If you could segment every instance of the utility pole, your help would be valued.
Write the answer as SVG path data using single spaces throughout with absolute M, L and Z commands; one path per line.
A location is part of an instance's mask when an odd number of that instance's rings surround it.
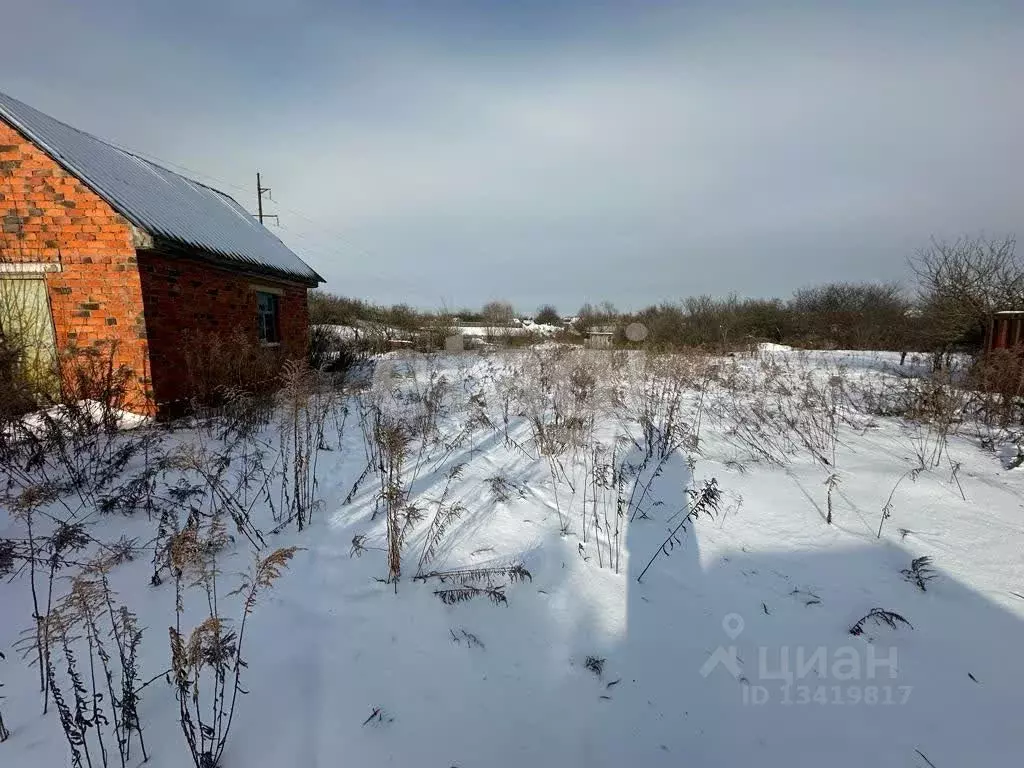
M 264 222 L 264 218 L 279 218 L 275 215 L 269 214 L 265 216 L 263 212 L 263 197 L 264 193 L 268 193 L 272 190 L 269 188 L 262 187 L 261 180 L 261 176 L 259 172 L 257 172 L 257 183 L 258 219 L 261 226 Z M 273 199 L 268 196 L 268 199 Z
M 263 188 L 261 184 L 261 177 L 259 172 L 257 172 L 257 188 L 258 210 L 258 219 L 261 225 L 263 222 L 263 193 L 270 191 L 269 188 Z

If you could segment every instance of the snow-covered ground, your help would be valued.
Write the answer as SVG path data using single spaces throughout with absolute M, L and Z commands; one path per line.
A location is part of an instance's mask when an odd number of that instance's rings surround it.
M 549 349 L 485 356 L 389 357 L 378 365 L 371 390 L 349 400 L 343 431 L 331 416 L 316 466 L 318 506 L 304 532 L 289 524 L 278 534 L 261 489 L 251 488 L 253 521 L 271 546 L 299 546 L 289 568 L 257 605 L 246 629 L 243 689 L 222 766 L 667 766 L 1006 766 L 1020 763 L 1024 706 L 1024 468 L 1005 469 L 998 450 L 984 450 L 970 425 L 956 426 L 932 465 L 939 437 L 910 423 L 858 408 L 869 392 L 885 392 L 926 369 L 925 360 L 891 354 L 763 349 L 750 358 L 679 363 L 689 382 L 680 400 L 681 448 L 644 462 L 645 389 L 652 381 L 640 355 Z M 191 764 L 179 724 L 174 688 L 159 676 L 170 666 L 166 628 L 174 624 L 175 589 L 166 569 L 160 586 L 150 586 L 157 522 L 137 513 L 85 513 L 93 543 L 137 538 L 138 556 L 110 571 L 113 587 L 146 629 L 140 651 L 140 680 L 158 679 L 143 690 L 140 711 L 151 765 L 161 768 Z M 53 706 L 42 716 L 38 674 L 11 648 L 34 622 L 26 568 L 17 566 L 0 584 L 1 711 L 12 737 L 0 747 L 3 768 L 70 765 L 69 749 Z M 368 462 L 360 421 L 379 408 L 397 418 L 420 418 L 430 402 L 429 440 L 410 442 L 399 483 L 421 515 L 403 544 L 402 580 L 388 585 L 387 530 L 379 478 Z M 508 604 L 493 604 L 485 595 L 449 606 L 434 594 L 453 584 L 412 578 L 423 558 L 423 573 L 523 564 L 530 578 L 495 577 Z M 248 540 L 231 525 L 234 540 L 217 557 L 226 595 L 252 560 Z M 721 493 L 717 515 L 702 515 L 670 535 L 688 511 L 688 490 L 698 494 L 713 477 Z M 162 436 L 161 450 L 218 440 L 209 430 L 183 429 Z M 806 395 L 842 385 L 828 425 L 807 415 L 822 404 Z M 934 576 L 923 591 L 901 574 L 916 557 L 930 557 Z M 185 628 L 205 617 L 205 598 L 193 588 L 186 596 Z M 849 630 L 875 607 L 900 614 L 895 629 L 869 618 L 857 636 Z M 0 540 L 25 538 L 24 521 L 0 512 Z M 792 418 L 816 449 L 770 431 L 784 418 Z M 560 446 L 543 457 L 531 419 L 539 419 Z M 782 384 L 796 402 L 780 416 L 770 392 Z M 442 535 L 436 537 L 435 516 L 453 511 Z M 275 426 L 259 433 L 273 456 Z M 138 473 L 143 457 L 135 455 L 122 474 Z M 222 611 L 231 616 L 238 604 L 225 596 Z M 555 419 L 553 400 L 568 408 Z
M 451 328 L 452 333 L 468 337 L 491 337 L 498 338 L 531 335 L 550 336 L 563 331 L 564 327 L 527 321 L 520 325 L 508 326 L 456 325 Z M 383 337 L 390 339 L 400 339 L 409 337 L 411 332 L 383 325 L 366 324 L 362 327 L 339 325 L 324 325 L 320 326 L 342 339 L 351 340 L 365 338 Z
M 464 336 L 478 336 L 491 337 L 520 336 L 532 334 L 548 336 L 564 331 L 564 327 L 547 324 L 536 323 L 529 321 L 517 326 L 498 326 L 490 327 L 481 325 L 465 326 L 457 326 L 452 330 Z

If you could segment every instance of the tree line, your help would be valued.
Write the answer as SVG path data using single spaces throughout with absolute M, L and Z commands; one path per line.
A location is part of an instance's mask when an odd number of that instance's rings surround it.
M 980 349 L 993 311 L 1024 308 L 1024 261 L 1016 254 L 1014 238 L 976 236 L 949 241 L 934 240 L 909 258 L 916 285 L 909 291 L 896 282 L 835 282 L 798 289 L 788 299 L 741 298 L 733 294 L 722 297 L 703 295 L 653 305 L 634 312 L 619 312 L 612 303 L 586 304 L 575 313 L 576 322 L 564 332 L 569 339 L 595 326 L 615 326 L 617 344 L 632 344 L 624 330 L 632 323 L 641 323 L 646 331 L 642 344 L 650 348 L 668 348 L 692 346 L 726 349 L 753 342 L 771 342 L 803 347 L 929 351 L 937 354 Z M 422 312 L 403 304 L 386 307 L 317 290 L 309 297 L 312 324 L 356 325 L 369 322 L 409 331 L 459 321 L 506 325 L 519 315 L 509 301 L 490 301 L 478 310 Z M 562 317 L 556 307 L 546 303 L 532 315 L 534 322 L 562 326 Z

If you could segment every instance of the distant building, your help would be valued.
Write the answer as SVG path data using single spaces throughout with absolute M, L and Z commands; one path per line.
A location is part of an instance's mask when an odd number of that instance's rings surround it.
M 445 340 L 445 351 L 449 353 L 459 353 L 464 351 L 466 347 L 464 335 L 459 334 L 454 334 L 446 337 Z
M 1024 310 L 997 311 L 991 318 L 985 342 L 985 351 L 989 352 L 999 349 L 1013 349 L 1024 353 Z
M 587 337 L 585 343 L 586 347 L 590 349 L 610 349 L 615 331 L 615 326 L 591 326 L 587 331 Z

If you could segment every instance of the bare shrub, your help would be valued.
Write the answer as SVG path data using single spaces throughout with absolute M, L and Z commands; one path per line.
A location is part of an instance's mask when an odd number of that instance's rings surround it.
M 176 536 L 171 548 L 171 561 L 175 576 L 176 614 L 175 626 L 170 628 L 171 671 L 179 705 L 179 721 L 195 768 L 215 768 L 219 766 L 230 733 L 239 693 L 244 692 L 241 686 L 242 671 L 246 666 L 243 656 L 247 620 L 255 608 L 262 593 L 273 586 L 297 551 L 295 547 L 280 548 L 261 558 L 257 558 L 249 574 L 232 593 L 242 595 L 242 607 L 236 630 L 231 628 L 231 622 L 221 614 L 217 564 L 208 547 L 203 545 L 197 527 L 189 526 Z M 199 587 L 206 596 L 207 617 L 187 633 L 182 627 L 186 587 Z
M 159 442 L 152 431 L 121 432 L 124 400 L 129 378 L 115 363 L 114 345 L 98 345 L 88 350 L 71 350 L 61 358 L 62 398 L 29 415 L 6 421 L 0 430 L 0 469 L 6 482 L 3 499 L 28 532 L 20 553 L 27 562 L 33 609 L 33 630 L 20 644 L 22 651 L 34 657 L 39 670 L 44 713 L 48 708 L 50 692 L 46 668 L 53 639 L 49 630 L 53 613 L 54 584 L 60 570 L 76 563 L 72 556 L 92 543 L 107 553 L 112 547 L 94 540 L 86 525 L 111 508 L 110 499 L 130 492 L 123 476 L 129 462 Z M 39 391 L 39 399 L 53 395 Z
M 434 503 L 435 511 L 424 537 L 424 543 L 417 566 L 417 576 L 422 575 L 425 569 L 435 558 L 439 546 L 451 526 L 467 511 L 465 505 L 456 500 L 451 500 L 450 495 L 451 483 L 460 477 L 466 464 L 456 464 L 447 471 L 445 485 L 441 495 Z
M 566 467 L 569 457 L 576 458 L 590 441 L 600 404 L 599 384 L 601 375 L 593 357 L 584 353 L 571 353 L 557 348 L 554 352 L 532 351 L 519 375 L 527 384 L 519 388 L 520 406 L 530 425 L 535 456 L 543 458 L 548 467 L 559 526 L 563 534 L 568 533 L 569 525 L 568 509 L 564 508 L 559 490 L 563 481 L 574 496 L 577 484 Z
M 909 324 L 907 314 L 912 306 L 897 283 L 861 283 L 837 282 L 800 289 L 794 293 L 787 306 L 792 324 L 793 340 L 810 347 L 850 349 L 906 349 Z
M 287 513 L 287 521 L 296 520 L 299 532 L 311 522 L 311 517 L 318 505 L 316 498 L 317 483 L 316 472 L 319 454 L 325 447 L 325 425 L 337 398 L 337 393 L 323 372 L 311 368 L 303 361 L 290 361 L 285 363 L 281 375 L 282 386 L 278 394 L 277 422 L 282 484 L 282 507 Z
M 406 425 L 390 420 L 382 411 L 378 411 L 374 431 L 374 438 L 380 458 L 380 478 L 381 488 L 379 500 L 384 510 L 387 529 L 388 583 L 393 583 L 396 589 L 401 576 L 402 550 L 409 532 L 422 515 L 418 507 L 410 502 L 411 483 L 407 485 L 402 473 L 410 450 L 412 436 Z
M 138 711 L 139 693 L 137 657 L 143 634 L 133 613 L 126 606 L 118 605 L 107 578 L 111 561 L 100 559 L 72 579 L 70 591 L 61 598 L 48 620 L 53 642 L 62 661 L 63 675 L 59 674 L 53 658 L 48 652 L 44 662 L 47 679 L 75 765 L 81 765 L 83 756 L 87 765 L 112 766 L 115 748 L 122 768 L 132 759 L 132 742 L 137 742 L 144 761 L 148 760 Z M 108 644 L 112 639 L 115 651 L 112 655 Z M 79 652 L 84 642 L 84 653 Z
M 969 399 L 969 393 L 955 381 L 949 371 L 942 370 L 925 377 L 907 380 L 904 417 L 909 438 L 919 465 L 931 468 L 938 466 L 946 455 L 949 436 L 954 433 L 963 419 L 965 409 Z
M 492 497 L 499 503 L 508 503 L 514 495 L 521 499 L 525 497 L 525 491 L 516 483 L 508 479 L 505 475 L 500 474 L 485 479 L 485 481 Z
M 209 521 L 211 525 L 223 526 L 225 517 L 231 519 L 239 535 L 245 536 L 257 552 L 266 545 L 262 530 L 252 518 L 252 511 L 258 501 L 269 498 L 268 488 L 275 476 L 273 466 L 269 469 L 264 465 L 261 455 L 244 452 L 245 442 L 241 439 L 228 442 L 199 440 L 180 446 L 168 459 L 168 467 L 184 474 L 174 488 L 168 489 L 172 496 L 182 501 L 193 501 L 189 506 L 190 523 L 195 524 L 200 520 Z M 169 527 L 177 533 L 176 515 Z M 248 460 L 232 461 L 243 456 Z
M 254 342 L 243 330 L 237 329 L 227 335 L 189 331 L 184 332 L 181 346 L 184 358 L 186 389 L 191 400 L 199 404 L 217 404 L 221 402 L 225 392 L 235 390 L 254 392 L 272 390 L 281 361 L 277 351 Z
M 786 401 L 793 395 L 783 364 L 772 355 L 759 358 L 756 369 L 742 366 L 734 359 L 731 364 L 724 366 L 718 378 L 722 391 L 711 403 L 711 413 L 717 421 L 722 437 L 737 448 L 745 451 L 755 458 L 777 466 L 786 465 L 798 448 L 787 419 Z
M 375 341 L 374 336 L 358 338 L 344 338 L 334 327 L 321 325 L 312 325 L 309 332 L 309 340 L 308 361 L 311 368 L 343 376 L 366 360 L 371 353 L 386 351 Z
M 610 448 L 602 443 L 595 443 L 591 453 L 589 471 L 590 501 L 591 507 L 587 506 L 587 487 L 585 483 L 582 507 L 583 546 L 587 544 L 589 528 L 593 528 L 593 541 L 600 568 L 606 564 L 618 573 L 621 553 L 621 541 L 620 534 L 629 502 L 625 494 L 625 486 L 628 480 L 635 477 L 635 468 L 618 459 L 619 440 Z M 602 550 L 602 532 L 604 536 L 604 554 Z
M 974 391 L 973 401 L 970 405 L 972 412 L 989 432 L 988 436 L 990 444 L 999 436 L 1018 436 L 1024 426 L 1024 358 L 1018 350 L 996 349 L 975 361 L 969 373 L 969 381 Z
M 376 472 L 380 484 L 374 516 L 383 509 L 386 521 L 386 549 L 388 556 L 388 582 L 396 586 L 400 579 L 403 550 L 414 527 L 425 516 L 425 506 L 413 498 L 416 481 L 428 464 L 433 448 L 440 446 L 445 451 L 434 467 L 439 467 L 455 448 L 468 438 L 474 426 L 474 421 L 453 435 L 446 435 L 441 428 L 442 417 L 448 413 L 451 406 L 452 384 L 436 368 L 428 366 L 423 376 L 417 368 L 417 358 L 403 365 L 379 369 L 373 388 L 358 395 L 360 422 L 367 458 L 367 467 L 348 496 L 351 498 L 362 480 L 371 472 Z

